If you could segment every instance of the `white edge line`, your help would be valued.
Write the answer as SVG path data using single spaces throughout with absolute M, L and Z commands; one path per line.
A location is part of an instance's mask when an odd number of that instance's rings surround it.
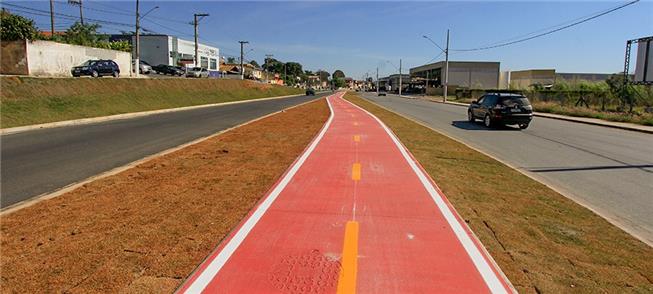
M 258 121 L 280 113 L 321 99 L 317 98 L 270 113 L 217 132 L 207 136 L 195 139 L 189 142 L 167 149 L 115 168 L 109 170 L 96 175 L 91 176 L 78 182 L 67 185 L 54 191 L 44 193 L 21 201 L 0 209 L 0 216 L 5 216 L 19 210 L 33 205 L 45 200 L 55 198 L 89 183 L 114 175 L 152 160 L 166 155 L 187 147 L 197 144 L 235 129 Z
M 413 170 L 434 201 L 445 218 L 463 247 L 481 275 L 486 284 L 492 293 L 509 293 L 506 289 L 495 273 L 491 265 L 486 260 L 484 256 L 458 220 L 443 199 L 444 197 L 439 193 L 428 179 L 424 173 L 417 165 L 397 138 L 380 119 L 361 107 L 345 99 L 343 99 L 366 113 L 376 120 L 383 128 L 393 141 L 407 162 Z
M 252 214 L 221 250 L 219 254 L 213 259 L 201 273 L 183 293 L 201 293 L 205 288 L 214 278 L 262 217 L 283 190 L 316 147 L 330 126 L 334 116 L 333 109 L 329 100 L 329 95 L 326 99 L 330 110 L 330 114 L 329 118 L 320 132 L 309 146 L 288 171 L 284 177 Z

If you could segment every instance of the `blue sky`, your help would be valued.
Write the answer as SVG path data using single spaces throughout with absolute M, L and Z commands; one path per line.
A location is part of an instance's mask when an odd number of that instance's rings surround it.
M 626 2 L 606 1 L 569 2 L 565 1 L 542 2 L 526 1 L 513 2 L 485 1 L 429 2 L 322 2 L 308 1 L 298 2 L 144 1 L 140 4 L 142 13 L 155 6 L 160 7 L 145 18 L 141 26 L 154 32 L 171 34 L 192 40 L 193 27 L 187 23 L 191 21 L 193 13 L 202 12 L 211 14 L 200 24 L 200 38 L 220 48 L 223 55 L 239 55 L 239 40 L 249 40 L 247 59 L 255 59 L 260 63 L 266 54 L 273 54 L 276 59 L 301 62 L 306 69 L 342 70 L 349 76 L 360 79 L 366 72 L 373 73 L 378 65 L 381 76 L 396 72 L 401 57 L 406 73 L 409 68 L 431 61 L 443 60 L 443 55 L 434 60 L 440 50 L 420 36 L 428 35 L 443 47 L 447 28 L 451 30 L 451 49 L 475 48 L 509 39 L 561 24 L 611 8 Z M 535 68 L 554 68 L 560 72 L 591 72 L 608 73 L 622 71 L 626 39 L 653 35 L 653 1 L 644 1 L 599 18 L 554 34 L 511 46 L 495 49 L 462 53 L 452 53 L 450 60 L 500 61 L 502 70 L 515 70 Z M 84 0 L 84 17 L 130 24 L 135 23 L 131 13 L 135 7 L 135 1 L 102 1 Z M 49 30 L 49 16 L 25 13 L 33 10 L 21 9 L 15 13 L 32 17 L 42 29 Z M 79 15 L 78 9 L 61 0 L 55 0 L 55 12 L 69 15 Z M 49 11 L 49 2 L 3 1 L 8 3 Z M 118 24 L 103 26 L 103 31 L 116 32 L 133 28 Z M 64 28 L 73 21 L 61 19 L 56 27 Z

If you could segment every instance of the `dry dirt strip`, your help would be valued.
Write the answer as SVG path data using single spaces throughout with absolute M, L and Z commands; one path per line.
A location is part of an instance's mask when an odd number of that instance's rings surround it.
M 119 173 L 91 182 L 57 197 L 46 200 L 2 216 L 0 227 L 2 233 L 0 263 L 2 292 L 30 293 L 55 292 L 172 292 L 250 210 L 302 151 L 321 128 L 329 115 L 329 109 L 324 100 L 319 100 L 249 124 L 191 146 L 151 160 Z

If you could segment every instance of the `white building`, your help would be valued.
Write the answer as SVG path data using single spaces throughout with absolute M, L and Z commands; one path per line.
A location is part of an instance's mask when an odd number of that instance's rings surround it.
M 147 34 L 145 35 L 140 35 L 140 59 L 151 65 L 165 64 L 169 65 L 190 67 L 195 66 L 194 59 L 195 52 L 194 41 L 190 41 L 167 35 Z M 219 69 L 219 50 L 218 48 L 198 43 L 198 56 L 199 54 L 198 66 L 206 68 L 211 72 L 217 72 Z M 111 39 L 124 39 L 124 37 L 130 38 L 133 46 L 135 40 L 135 36 L 114 35 Z

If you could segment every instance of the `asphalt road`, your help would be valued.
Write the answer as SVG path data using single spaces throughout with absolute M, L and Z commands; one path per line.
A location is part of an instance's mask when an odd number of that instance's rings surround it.
M 324 96 L 317 95 L 258 101 L 159 114 L 129 119 L 74 126 L 37 130 L 1 136 L 1 188 L 0 207 L 5 207 L 44 193 L 51 192 L 90 177 L 156 153 L 220 131 L 259 117 L 305 102 Z
M 648 243 L 653 245 L 653 135 L 604 127 L 545 118 L 536 117 L 527 130 L 509 127 L 498 129 L 486 129 L 480 122 L 474 123 L 467 122 L 466 107 L 431 102 L 415 99 L 407 99 L 392 95 L 385 97 L 378 97 L 371 93 L 365 93 L 364 97 L 385 107 L 421 122 L 452 137 L 489 154 L 507 163 L 563 193 L 568 197 L 590 208 L 619 226 Z

